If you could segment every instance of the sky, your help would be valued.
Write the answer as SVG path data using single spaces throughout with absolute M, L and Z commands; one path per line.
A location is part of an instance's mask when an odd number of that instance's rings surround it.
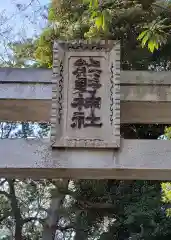
M 42 15 L 47 13 L 46 9 L 42 7 L 44 6 L 48 6 L 50 0 L 0 0 L 0 54 L 4 53 L 5 55 L 6 48 L 6 44 L 12 40 L 18 40 L 24 38 L 31 37 L 41 32 L 42 28 L 44 28 L 44 27 L 46 23 L 45 19 L 43 19 Z

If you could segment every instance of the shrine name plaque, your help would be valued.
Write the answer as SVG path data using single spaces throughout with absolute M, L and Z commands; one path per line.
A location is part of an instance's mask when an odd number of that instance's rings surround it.
M 103 41 L 92 43 L 84 41 L 79 42 L 54 42 L 53 59 L 53 71 L 52 90 L 53 94 L 52 101 L 51 126 L 51 135 L 52 147 L 73 147 L 96 148 L 118 148 L 120 145 L 120 43 L 113 41 Z

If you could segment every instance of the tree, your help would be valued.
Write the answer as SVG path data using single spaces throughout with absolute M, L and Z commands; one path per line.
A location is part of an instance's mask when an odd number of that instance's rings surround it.
M 169 18 L 170 12 L 169 8 L 170 6 L 170 2 L 164 1 L 160 1 L 152 0 L 148 1 L 144 0 L 130 1 L 107 1 L 89 0 L 85 0 L 86 3 L 89 2 L 89 10 L 91 14 L 91 18 L 93 22 L 90 28 L 92 33 L 96 34 L 97 30 L 103 33 L 104 38 L 106 33 L 110 34 L 109 30 L 109 26 L 112 20 L 118 21 L 118 18 L 123 17 L 130 18 L 130 14 L 134 14 L 134 18 L 138 15 L 139 20 L 141 16 L 142 23 L 139 27 L 138 31 L 143 28 L 143 31 L 139 35 L 137 39 L 141 41 L 142 46 L 143 48 L 146 44 L 151 52 L 159 49 L 159 47 L 167 42 L 167 38 L 169 35 L 167 29 L 171 29 L 170 20 L 170 16 Z M 144 22 L 144 15 L 149 17 L 150 23 Z M 164 16 L 163 12 L 168 14 Z M 92 37 L 92 34 L 89 35 Z
M 41 235 L 42 226 L 41 225 L 46 216 L 46 211 L 49 204 L 50 199 L 49 190 L 53 188 L 53 184 L 48 184 L 48 181 L 44 180 L 40 181 L 34 181 L 29 179 L 21 181 L 14 179 L 1 179 L 0 182 L 0 229 L 7 229 L 11 232 L 11 236 L 14 236 L 14 239 L 19 240 L 23 239 L 22 236 L 25 236 L 25 239 L 38 239 Z M 11 138 L 22 137 L 27 138 L 27 137 L 36 135 L 38 137 L 47 136 L 48 126 L 47 127 L 47 131 L 41 131 L 41 127 L 37 124 L 25 123 L 2 123 L 4 122 L 0 123 L 1 129 L 0 128 L 1 138 Z
M 42 33 L 35 43 L 36 46 L 35 57 L 38 63 L 42 66 L 52 67 L 52 48 L 54 39 L 65 39 L 69 40 L 76 39 L 99 38 L 116 39 L 120 39 L 122 48 L 121 64 L 123 69 L 137 70 L 142 69 L 147 69 L 151 68 L 156 70 L 165 68 L 169 69 L 170 65 L 170 57 L 168 53 L 168 50 L 170 46 L 170 30 L 167 24 L 170 20 L 170 13 L 168 10 L 170 7 L 170 1 L 167 1 L 167 5 L 165 4 L 153 3 L 151 8 L 144 9 L 138 1 L 101 1 L 104 3 L 100 6 L 102 9 L 100 13 L 105 14 L 105 29 L 102 29 L 103 23 L 104 22 L 100 21 L 101 17 L 98 13 L 99 6 L 92 12 L 94 8 L 93 7 L 89 8 L 89 4 L 85 3 L 81 0 L 69 1 L 57 1 L 55 0 L 51 2 L 48 15 L 49 25 Z M 155 50 L 153 54 L 150 53 L 147 48 L 141 48 L 146 46 L 146 42 L 150 43 L 150 38 L 148 39 L 142 33 L 144 26 L 149 25 L 147 31 L 151 31 L 150 26 L 154 25 L 154 22 L 157 22 L 157 29 L 164 28 L 164 35 L 161 37 L 166 40 L 165 45 L 161 45 L 159 50 Z M 137 40 L 138 36 L 143 43 Z M 99 2 L 94 0 L 93 2 Z M 155 46 L 151 46 L 152 49 Z

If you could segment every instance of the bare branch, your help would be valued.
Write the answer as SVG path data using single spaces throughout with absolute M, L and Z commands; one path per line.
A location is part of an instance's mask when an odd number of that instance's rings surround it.
M 10 18 L 6 19 L 6 21 L 0 24 L 0 26 L 4 25 L 5 24 L 9 21 L 15 16 L 19 14 L 20 14 L 20 12 L 22 12 L 26 10 L 27 10 L 28 7 L 31 6 L 34 1 L 35 0 L 32 0 L 28 3 L 30 4 L 27 4 L 19 13 L 13 14 Z

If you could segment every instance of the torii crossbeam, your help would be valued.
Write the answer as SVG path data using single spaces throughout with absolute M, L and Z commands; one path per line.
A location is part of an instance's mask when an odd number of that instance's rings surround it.
M 3 177 L 12 177 L 23 178 L 27 177 L 38 178 L 88 178 L 95 179 L 104 178 L 127 179 L 144 179 L 167 180 L 171 180 L 171 141 L 167 140 L 162 141 L 156 140 L 137 140 L 121 139 L 121 144 L 120 149 L 88 149 L 73 149 L 69 148 L 63 149 L 51 149 L 51 142 L 47 139 L 44 140 L 4 139 L 0 141 L 0 175 Z M 0 119 L 4 121 L 29 121 L 50 122 L 52 94 L 51 70 L 43 69 L 18 69 L 0 68 Z M 170 72 L 131 71 L 121 71 L 121 123 L 170 123 L 171 115 L 171 89 Z

